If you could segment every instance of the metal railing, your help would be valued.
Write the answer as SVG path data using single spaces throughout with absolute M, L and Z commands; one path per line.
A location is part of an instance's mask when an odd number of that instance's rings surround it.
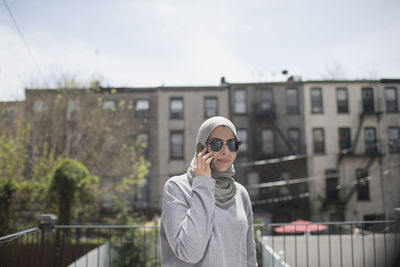
M 0 238 L 0 267 L 16 266 L 21 267 L 28 266 L 51 267 L 55 266 L 84 267 L 160 266 L 159 239 L 159 225 L 56 225 L 51 228 L 42 226 Z M 285 234 L 284 227 L 292 224 L 258 224 L 254 225 L 257 248 L 257 258 L 260 266 L 288 267 L 299 266 L 394 266 L 399 263 L 398 255 L 400 250 L 399 222 L 393 221 L 365 221 L 361 222 L 325 222 L 317 224 L 324 226 L 325 230 L 313 232 L 324 228 L 302 227 L 301 223 L 294 226 L 295 231 L 289 231 Z M 281 233 L 276 233 L 277 227 L 281 227 Z
M 307 224 L 279 224 L 275 223 L 256 227 L 256 235 L 262 247 L 263 261 L 263 266 L 274 266 L 278 267 L 283 266 L 297 267 L 316 266 L 349 266 L 353 267 L 358 266 L 378 267 L 383 266 L 399 266 L 400 238 L 400 225 L 398 221 L 361 221 L 357 222 L 327 222 Z M 276 233 L 278 226 L 283 234 Z M 284 227 L 287 227 L 287 234 Z

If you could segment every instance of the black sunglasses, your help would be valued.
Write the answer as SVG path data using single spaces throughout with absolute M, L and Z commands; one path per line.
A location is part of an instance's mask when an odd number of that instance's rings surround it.
M 217 152 L 221 150 L 224 142 L 223 141 L 223 140 L 217 138 L 213 138 L 208 141 L 206 141 L 206 144 L 210 144 L 212 151 Z M 241 143 L 241 142 L 235 139 L 231 139 L 226 141 L 226 144 L 228 148 L 231 152 L 237 152 Z

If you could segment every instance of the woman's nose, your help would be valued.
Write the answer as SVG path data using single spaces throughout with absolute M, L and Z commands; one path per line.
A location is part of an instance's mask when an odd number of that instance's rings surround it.
M 226 142 L 224 142 L 222 146 L 221 152 L 222 151 L 224 153 L 230 152 L 229 151 L 229 149 Z

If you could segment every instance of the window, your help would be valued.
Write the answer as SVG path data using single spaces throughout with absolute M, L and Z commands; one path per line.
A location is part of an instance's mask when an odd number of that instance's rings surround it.
M 369 178 L 368 180 L 369 175 L 367 170 L 365 169 L 358 169 L 356 170 L 357 188 L 357 199 L 360 200 L 368 200 L 370 199 L 369 192 Z
M 349 112 L 348 105 L 348 93 L 347 88 L 338 88 L 336 89 L 337 107 L 337 112 L 340 113 L 347 113 Z
M 148 152 L 149 138 L 149 134 L 147 133 L 140 133 L 136 135 L 136 144 L 141 151 L 143 151 L 143 154 L 147 156 L 148 156 Z
M 374 106 L 373 89 L 371 88 L 362 88 L 362 98 L 363 112 L 367 114 L 369 113 L 373 113 L 374 111 Z
M 339 145 L 340 153 L 344 153 L 343 154 L 350 152 L 349 149 L 351 149 L 351 139 L 350 128 L 339 128 Z
M 325 149 L 324 130 L 323 128 L 314 128 L 313 131 L 313 143 L 314 153 L 325 153 Z
M 236 89 L 234 92 L 234 110 L 235 114 L 246 114 L 247 112 L 247 94 L 245 89 Z
M 8 127 L 11 128 L 15 126 L 15 108 L 13 107 L 7 107 L 9 108 L 5 108 L 2 112 L 2 121 L 4 122 L 3 125 L 4 127 Z
M 253 171 L 251 172 L 249 172 L 247 176 L 247 185 L 249 186 L 257 184 L 259 184 L 259 175 L 257 172 Z M 257 188 L 249 188 L 248 191 L 251 198 L 258 198 L 259 196 L 259 189 Z
M 37 112 L 42 112 L 46 110 L 47 110 L 47 106 L 45 102 L 42 100 L 35 100 L 34 103 L 34 111 Z
M 366 127 L 364 130 L 365 145 L 365 149 L 367 154 L 373 154 L 377 153 L 377 146 L 376 133 L 376 129 L 372 127 Z
M 171 98 L 170 101 L 170 118 L 173 119 L 179 119 L 183 118 L 184 113 L 184 109 L 183 98 Z
M 263 129 L 262 132 L 262 150 L 263 154 L 272 154 L 275 152 L 274 145 L 274 132 L 270 129 Z
M 400 127 L 389 127 L 388 130 L 388 137 L 389 149 L 390 153 L 400 153 Z
M 331 169 L 329 169 L 325 171 L 326 186 L 326 201 L 329 202 L 334 202 L 338 200 L 339 198 L 339 193 L 338 189 L 339 185 L 339 175 L 337 170 Z
M 271 111 L 273 108 L 273 98 L 272 89 L 270 88 L 262 88 L 260 92 L 260 107 L 261 111 Z
M 183 159 L 184 157 L 184 147 L 183 132 L 181 131 L 174 131 L 170 133 L 170 158 L 173 159 Z
M 296 88 L 288 88 L 286 92 L 287 113 L 290 114 L 298 114 L 299 112 L 299 104 L 298 89 Z
M 297 153 L 301 152 L 300 151 L 300 130 L 297 128 L 289 128 L 288 131 L 288 141 L 291 147 L 292 151 L 292 152 Z
M 103 104 L 102 106 L 104 110 L 115 110 L 115 101 L 113 100 L 105 100 L 104 99 Z
M 67 120 L 77 120 L 78 118 L 80 108 L 79 104 L 79 100 L 70 100 L 68 101 L 67 116 Z
M 322 91 L 321 88 L 311 88 L 311 112 L 314 113 L 323 113 Z
M 247 129 L 238 129 L 237 132 L 238 137 L 242 144 L 241 144 L 239 148 L 239 152 L 244 152 L 244 153 L 248 151 L 248 133 Z
M 66 157 L 75 158 L 77 158 L 79 154 L 81 145 L 80 144 L 81 138 L 82 140 L 82 135 L 79 133 L 68 133 L 67 136 L 66 153 Z
M 140 119 L 147 118 L 149 117 L 149 115 L 150 101 L 147 99 L 140 99 L 136 101 L 136 106 L 135 110 L 136 118 L 142 118 Z
M 204 101 L 205 118 L 209 118 L 217 115 L 218 113 L 218 102 L 216 97 L 206 97 Z
M 397 93 L 396 88 L 385 88 L 385 93 L 386 107 L 386 111 L 389 113 L 396 113 L 398 112 Z

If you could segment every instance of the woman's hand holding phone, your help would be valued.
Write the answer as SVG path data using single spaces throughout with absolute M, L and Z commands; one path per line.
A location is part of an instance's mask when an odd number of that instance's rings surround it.
M 195 168 L 194 167 L 195 176 L 204 176 L 211 177 L 211 165 L 213 158 L 211 154 L 204 148 L 202 151 L 197 154 Z

